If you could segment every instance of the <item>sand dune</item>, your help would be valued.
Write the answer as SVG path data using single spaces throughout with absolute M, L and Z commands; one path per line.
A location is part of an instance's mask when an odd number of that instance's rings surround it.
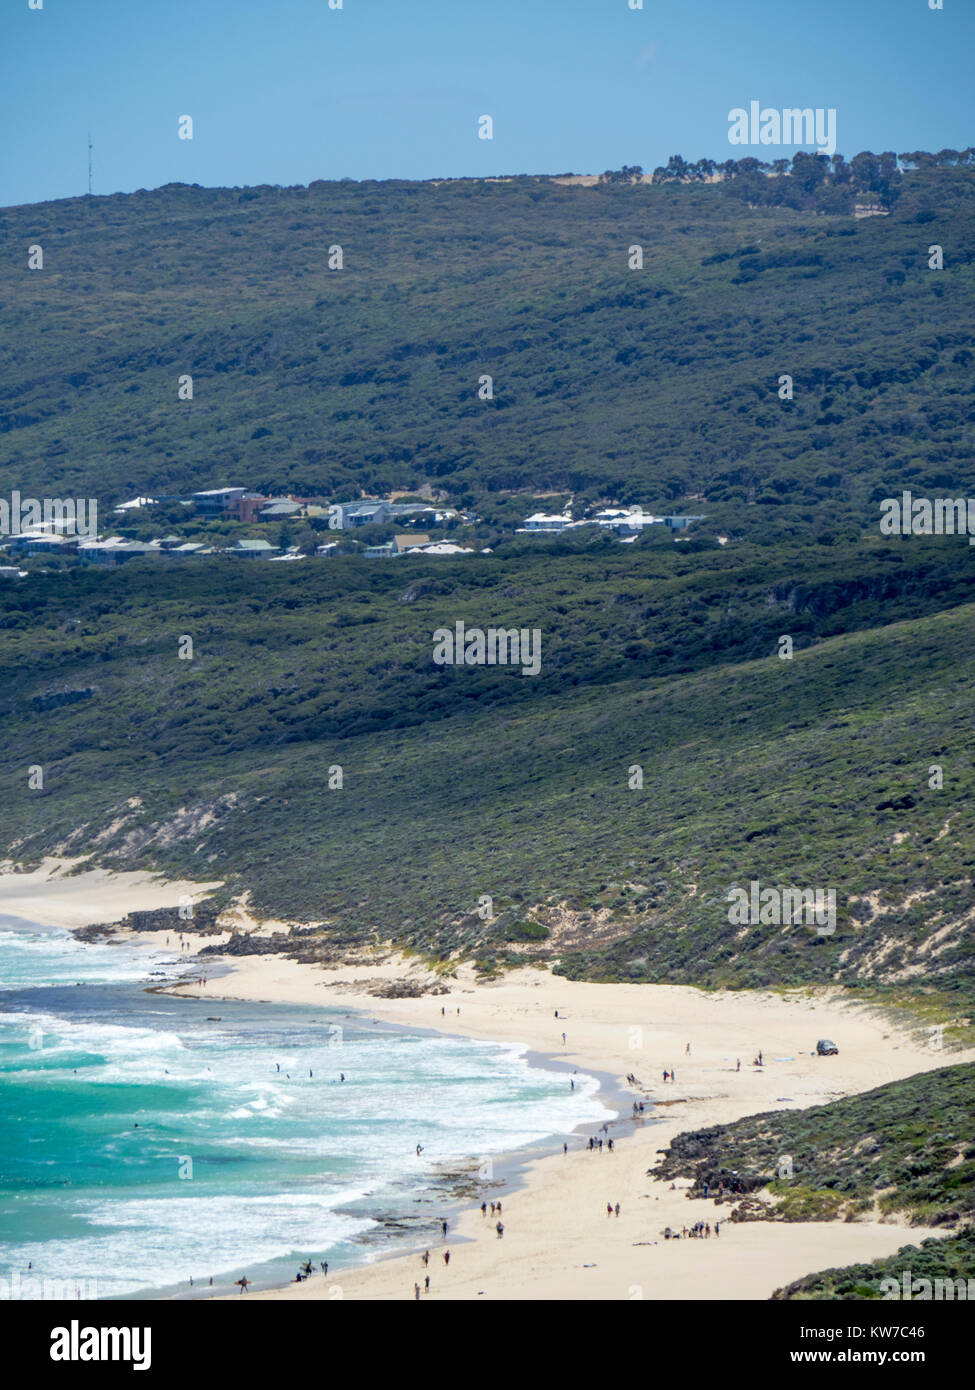
M 160 909 L 195 901 L 220 884 L 168 880 L 147 872 L 112 872 L 99 868 L 81 869 L 82 860 L 48 858 L 37 869 L 24 873 L 0 871 L 0 916 L 8 916 L 41 925 L 74 928 L 117 921 L 131 911 Z

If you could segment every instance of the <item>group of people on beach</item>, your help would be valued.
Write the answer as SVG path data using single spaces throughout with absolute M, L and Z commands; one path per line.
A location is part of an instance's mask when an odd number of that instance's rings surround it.
M 313 1274 L 313 1265 L 311 1260 L 306 1260 L 299 1268 L 293 1282 L 304 1282 Z M 245 1293 L 252 1282 L 245 1275 L 235 1281 L 235 1286 L 239 1286 L 241 1295 Z M 324 1260 L 320 1262 L 320 1268 L 323 1278 L 327 1278 L 328 1270 L 328 1261 Z M 210 1282 L 211 1286 L 213 1282 L 212 1276 Z
M 602 1152 L 604 1145 L 603 1139 L 596 1136 L 590 1136 L 588 1142 L 588 1148 L 591 1152 L 595 1151 Z M 612 1138 L 608 1138 L 606 1144 L 609 1151 L 614 1151 L 614 1142 Z
M 414 1283 L 414 1299 L 419 1300 L 422 1295 L 430 1292 L 431 1279 L 429 1274 L 425 1274 L 423 1288 L 418 1283 Z M 426 1270 L 429 1266 L 431 1255 L 427 1248 L 420 1257 L 422 1264 Z M 445 1269 L 449 1267 L 452 1252 L 448 1249 L 442 1252 L 442 1258 Z M 449 1222 L 445 1219 L 441 1219 L 441 1237 L 446 1240 Z M 496 1206 L 499 1213 L 501 1209 L 501 1202 L 491 1204 L 492 1215 Z M 503 1232 L 503 1228 L 499 1220 L 498 1225 L 499 1239 Z M 482 1215 L 486 1209 L 486 1204 L 482 1204 Z
M 689 1228 L 685 1225 L 680 1232 L 674 1231 L 670 1228 L 666 1228 L 663 1234 L 665 1239 L 710 1238 L 712 1234 L 712 1226 L 710 1222 L 698 1221 Z M 720 1231 L 720 1223 L 716 1221 L 713 1226 L 713 1235 L 718 1238 Z
M 312 1262 L 308 1259 L 299 1269 L 295 1277 L 294 1282 L 302 1282 L 307 1279 L 312 1275 L 313 1269 Z M 320 1267 L 323 1278 L 327 1277 L 328 1265 L 328 1261 L 320 1261 Z

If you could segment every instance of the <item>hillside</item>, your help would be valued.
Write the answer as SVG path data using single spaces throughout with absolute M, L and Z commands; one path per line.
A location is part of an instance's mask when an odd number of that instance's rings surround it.
M 787 193 L 790 179 L 565 187 L 546 178 L 434 183 L 314 183 L 306 188 L 207 189 L 187 185 L 0 211 L 0 304 L 7 329 L 1 347 L 0 493 L 96 496 L 103 508 L 140 493 L 175 492 L 239 481 L 269 492 L 342 495 L 432 484 L 455 501 L 478 504 L 485 517 L 506 516 L 505 491 L 557 491 L 661 505 L 705 493 L 708 514 L 732 529 L 773 538 L 875 528 L 878 499 L 901 490 L 975 492 L 971 444 L 975 334 L 975 169 L 931 167 L 904 173 L 889 215 L 854 220 L 851 196 L 778 204 L 747 201 Z M 928 270 L 928 246 L 944 246 L 945 269 Z M 177 379 L 194 376 L 193 402 L 177 400 Z M 494 377 L 494 400 L 476 398 L 481 374 Z M 795 400 L 777 397 L 781 374 L 795 378 Z M 43 246 L 43 270 L 26 268 L 31 245 Z M 643 247 L 643 269 L 627 268 L 633 244 Z M 343 269 L 327 268 L 331 246 L 342 246 Z
M 533 954 L 572 976 L 746 986 L 837 981 L 960 1019 L 973 1000 L 972 654 L 975 556 L 962 537 L 880 537 L 877 500 L 902 490 L 975 494 L 971 446 L 975 331 L 975 169 L 922 167 L 903 174 L 883 216 L 853 220 L 849 193 L 817 202 L 788 180 L 564 186 L 545 178 L 219 190 L 186 187 L 4 210 L 0 302 L 9 328 L 1 349 L 0 489 L 101 500 L 231 482 L 324 495 L 430 484 L 498 524 L 523 515 L 530 489 L 657 503 L 703 492 L 708 522 L 676 541 L 659 526 L 626 547 L 594 528 L 558 537 L 502 537 L 492 553 L 374 561 L 352 557 L 276 565 L 225 558 L 132 561 L 119 570 L 29 559 L 29 578 L 0 584 L 0 745 L 6 853 L 23 863 L 55 850 L 227 881 L 222 898 L 247 890 L 258 910 L 316 927 L 293 947 L 312 957 L 385 936 L 440 958 L 461 950 L 488 972 Z M 457 622 L 539 631 L 541 672 L 434 664 L 432 633 Z M 836 932 L 730 921 L 728 890 L 755 882 L 837 891 Z M 17 247 L 44 245 L 44 271 L 29 272 Z M 494 401 L 475 398 L 480 373 L 496 376 Z M 177 376 L 194 375 L 194 401 L 176 401 Z M 944 244 L 946 269 L 927 269 L 927 246 Z M 795 401 L 777 398 L 780 373 L 795 376 Z M 626 269 L 631 244 L 644 245 L 644 269 Z M 344 269 L 326 268 L 333 244 L 342 244 Z M 776 656 L 783 633 L 795 643 L 792 661 Z
M 303 952 L 386 935 L 437 955 L 460 948 L 491 969 L 525 951 L 557 955 L 570 975 L 748 985 L 838 980 L 897 991 L 935 990 L 952 1013 L 972 998 L 973 739 L 971 630 L 975 555 L 932 538 L 843 547 L 596 546 L 579 554 L 381 562 L 353 559 L 280 566 L 216 559 L 175 567 L 135 560 L 121 570 L 42 573 L 0 589 L 4 822 L 9 853 L 26 862 L 54 849 L 93 852 L 107 865 L 151 864 L 199 878 L 227 877 L 227 893 L 249 889 L 264 912 L 331 927 L 302 941 Z M 835 936 L 800 928 L 732 925 L 726 897 L 730 884 L 751 882 L 836 887 L 839 907 Z M 537 678 L 508 667 L 444 667 L 433 664 L 433 630 L 457 622 L 538 628 L 543 661 Z M 781 632 L 796 636 L 792 661 L 776 656 Z M 27 766 L 44 767 L 44 789 L 29 789 Z M 194 660 L 177 658 L 181 636 L 194 637 Z M 474 911 L 485 893 L 493 898 L 492 922 Z M 930 787 L 932 764 L 943 767 L 943 787 Z M 629 786 L 634 765 L 644 771 L 643 788 Z
M 894 1290 L 883 1280 L 896 1279 L 900 1298 L 905 1298 L 905 1274 L 910 1276 L 909 1283 L 912 1299 L 960 1298 L 957 1280 L 965 1280 L 965 1297 L 970 1299 L 975 1282 L 975 1230 L 969 1229 L 957 1237 L 924 1240 L 919 1246 L 906 1246 L 889 1258 L 842 1268 L 834 1268 L 809 1275 L 772 1294 L 774 1300 L 832 1299 L 851 1300 L 890 1298 Z M 952 1289 L 950 1295 L 943 1289 L 939 1295 L 936 1280 L 952 1280 Z M 919 1281 L 930 1281 L 927 1287 Z
M 948 1066 L 821 1106 L 792 1111 L 779 1111 L 748 1117 L 732 1124 L 677 1135 L 654 1174 L 661 1178 L 693 1178 L 693 1196 L 730 1183 L 733 1175 L 742 1194 L 767 1189 L 772 1198 L 761 1214 L 762 1218 L 792 1221 L 853 1219 L 875 1209 L 879 1215 L 896 1215 L 916 1225 L 944 1225 L 948 1231 L 970 1226 L 975 1212 L 975 1130 L 970 1105 L 975 1065 Z M 776 1177 L 780 1156 L 791 1156 L 793 1177 Z M 739 1219 L 756 1219 L 755 1205 L 746 1198 Z M 733 1204 L 743 1199 L 729 1194 L 724 1199 Z

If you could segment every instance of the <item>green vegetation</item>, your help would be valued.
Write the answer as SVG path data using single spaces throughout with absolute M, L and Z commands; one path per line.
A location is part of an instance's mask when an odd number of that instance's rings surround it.
M 895 1214 L 915 1225 L 952 1226 L 971 1223 L 975 1210 L 975 1119 L 971 1105 L 975 1063 L 944 1067 L 821 1106 L 751 1116 L 734 1123 L 676 1136 L 655 1174 L 662 1178 L 692 1177 L 694 1196 L 733 1184 L 745 1194 L 767 1187 L 776 1201 L 764 1211 L 768 1219 L 796 1221 L 852 1219 L 876 1208 L 879 1215 Z M 775 1176 L 782 1155 L 791 1156 L 793 1178 Z
M 881 538 L 877 500 L 901 492 L 975 494 L 970 438 L 975 337 L 975 172 L 957 159 L 911 157 L 917 168 L 895 179 L 881 156 L 850 161 L 852 189 L 872 189 L 892 214 L 860 221 L 822 208 L 810 165 L 762 185 L 790 195 L 753 205 L 745 160 L 725 182 L 563 186 L 543 178 L 217 190 L 188 187 L 3 210 L 0 229 L 26 252 L 0 267 L 0 300 L 8 327 L 0 361 L 7 410 L 0 433 L 0 484 L 28 495 L 96 495 L 101 503 L 241 481 L 272 494 L 430 488 L 475 510 L 500 542 L 490 556 L 304 560 L 297 564 L 148 560 L 93 574 L 72 563 L 28 561 L 29 579 L 0 586 L 4 842 L 22 863 L 55 849 L 226 881 L 223 896 L 248 888 L 259 910 L 315 925 L 300 950 L 389 936 L 438 960 L 461 951 L 490 972 L 514 960 L 554 958 L 569 976 L 741 986 L 836 982 L 956 1021 L 973 1001 L 972 669 L 975 556 L 961 537 Z M 593 528 L 548 538 L 510 536 L 537 491 L 546 500 L 612 498 L 707 512 L 708 521 L 677 541 L 658 527 L 627 547 Z M 435 667 L 431 633 L 457 621 L 541 630 L 541 675 L 499 667 Z M 748 881 L 838 890 L 838 931 L 729 924 L 726 893 Z M 321 526 L 267 528 L 310 549 Z M 27 271 L 26 246 L 44 245 L 45 270 Z M 944 244 L 946 269 L 927 270 L 927 246 Z M 177 401 L 177 377 L 194 375 L 195 400 Z M 480 373 L 495 376 L 495 400 L 476 399 Z M 226 523 L 192 525 L 199 536 L 229 535 Z M 778 398 L 780 374 L 795 378 L 795 400 Z M 783 632 L 796 643 L 793 661 L 775 656 Z M 632 244 L 644 246 L 644 270 L 626 268 Z M 326 268 L 332 244 L 344 247 L 344 270 Z M 194 638 L 194 660 L 177 659 L 181 636 Z M 186 512 L 172 506 L 158 518 L 164 532 Z M 28 787 L 30 766 L 44 768 L 43 790 Z
M 802 1299 L 862 1300 L 883 1298 L 892 1294 L 890 1286 L 882 1286 L 882 1280 L 896 1279 L 901 1299 L 905 1297 L 905 1272 L 911 1276 L 912 1299 L 926 1292 L 931 1299 L 938 1292 L 933 1280 L 966 1280 L 965 1298 L 970 1301 L 972 1295 L 970 1281 L 975 1281 L 975 1229 L 968 1228 L 956 1237 L 926 1239 L 919 1247 L 910 1245 L 901 1248 L 895 1255 L 866 1264 L 858 1264 L 844 1268 L 833 1268 L 809 1275 L 772 1294 L 774 1300 Z M 941 1298 L 959 1298 L 959 1288 L 954 1284 L 950 1295 L 942 1288 Z M 930 1290 L 918 1285 L 920 1280 L 932 1281 Z
M 306 925 L 301 932 L 232 945 L 322 960 L 388 938 L 447 974 L 464 958 L 488 979 L 514 963 L 553 961 L 567 977 L 742 987 L 838 984 L 922 1028 L 943 1023 L 946 1049 L 965 1037 L 974 1000 L 975 555 L 962 536 L 881 538 L 878 502 L 888 496 L 975 496 L 975 178 L 970 151 L 912 155 L 902 177 L 885 154 L 824 163 L 801 155 L 774 180 L 743 159 L 712 185 L 707 161 L 672 160 L 651 185 L 626 165 L 593 188 L 539 178 L 210 190 L 193 186 L 3 210 L 0 495 L 97 497 L 103 522 L 119 500 L 234 484 L 313 497 L 424 490 L 481 518 L 450 537 L 494 551 L 457 558 L 141 561 L 98 572 L 72 561 L 26 560 L 27 580 L 0 582 L 0 847 L 22 865 L 53 852 L 225 883 L 201 918 L 246 889 L 256 912 Z M 777 1112 L 675 1139 L 664 1169 L 714 1183 L 736 1168 L 744 1194 L 770 1185 L 777 1220 L 826 1220 L 878 1209 L 950 1228 L 972 1219 L 975 1170 L 971 1066 L 954 1066 L 808 1111 Z M 626 547 L 593 527 L 549 538 L 512 535 L 527 511 L 604 500 L 708 517 L 678 540 L 658 526 Z M 837 890 L 837 930 L 729 923 L 728 890 L 749 883 Z M 542 669 L 435 666 L 433 631 L 455 624 L 540 630 Z M 870 1297 L 875 1270 L 972 1271 L 971 1237 L 955 1237 L 877 1264 L 810 1276 L 777 1297 Z M 193 518 L 174 502 L 124 523 L 133 537 L 179 531 L 209 541 L 254 534 L 310 552 L 323 537 L 323 519 L 240 527 Z M 780 1154 L 793 1155 L 795 1178 L 772 1177 Z M 861 196 L 890 215 L 853 219 Z M 181 375 L 194 376 L 193 402 L 176 399 Z M 40 243 L 45 269 L 27 270 L 28 247 Z M 945 269 L 928 269 L 929 246 L 944 246 Z M 494 400 L 477 399 L 480 375 L 494 377 Z
M 381 562 L 352 559 L 279 566 L 216 560 L 173 566 L 146 560 L 103 573 L 77 569 L 0 587 L 4 818 L 10 852 L 24 861 L 60 847 L 118 865 L 147 864 L 252 890 L 258 908 L 361 938 L 390 934 L 435 957 L 454 949 L 501 957 L 512 925 L 531 917 L 550 930 L 555 904 L 571 914 L 558 935 L 559 968 L 574 976 L 748 986 L 842 981 L 883 997 L 930 991 L 944 1020 L 972 1002 L 973 834 L 965 807 L 973 792 L 973 553 L 950 538 L 877 539 L 869 546 L 764 548 L 610 547 L 604 552 Z M 831 938 L 806 927 L 735 927 L 728 922 L 727 888 L 750 881 L 837 887 L 839 925 Z M 468 624 L 536 627 L 542 632 L 542 674 L 525 678 L 516 667 L 435 667 L 432 632 L 461 618 Z M 795 634 L 794 660 L 776 656 L 780 632 Z M 44 767 L 44 790 L 29 789 L 27 768 Z M 194 638 L 194 660 L 178 660 L 180 636 Z M 494 898 L 494 921 L 475 911 L 482 893 Z M 931 789 L 931 765 L 943 767 L 944 787 Z M 632 766 L 643 766 L 643 789 L 630 788 Z M 342 788 L 328 786 L 333 767 L 343 768 Z
M 545 178 L 435 183 L 314 183 L 306 188 L 207 189 L 179 184 L 131 195 L 55 202 L 0 211 L 0 234 L 11 251 L 0 266 L 0 369 L 5 405 L 0 431 L 0 494 L 96 496 L 103 510 L 125 498 L 241 482 L 268 493 L 350 495 L 430 484 L 462 505 L 535 490 L 706 512 L 716 525 L 778 544 L 787 535 L 823 541 L 877 527 L 877 500 L 911 486 L 917 494 L 975 491 L 970 432 L 974 409 L 975 170 L 925 164 L 898 179 L 890 216 L 853 220 L 845 205 L 824 213 L 797 177 L 766 179 L 745 167 L 726 183 L 559 185 Z M 945 270 L 928 270 L 928 246 L 944 245 Z M 477 399 L 478 377 L 494 376 L 494 400 Z M 176 399 L 182 374 L 194 377 L 194 401 Z M 28 270 L 28 246 L 44 248 L 44 270 Z M 795 378 L 794 401 L 777 396 L 782 373 Z M 343 246 L 344 269 L 327 269 L 331 245 Z M 627 268 L 633 244 L 644 247 L 644 269 Z M 879 164 L 858 183 L 890 182 Z M 797 207 L 758 201 L 788 194 Z

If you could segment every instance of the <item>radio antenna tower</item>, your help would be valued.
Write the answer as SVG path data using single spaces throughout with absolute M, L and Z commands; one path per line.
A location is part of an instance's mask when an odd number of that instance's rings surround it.
M 93 145 L 90 130 L 88 136 L 88 194 L 90 199 L 92 195 L 93 177 L 93 168 L 92 155 Z

